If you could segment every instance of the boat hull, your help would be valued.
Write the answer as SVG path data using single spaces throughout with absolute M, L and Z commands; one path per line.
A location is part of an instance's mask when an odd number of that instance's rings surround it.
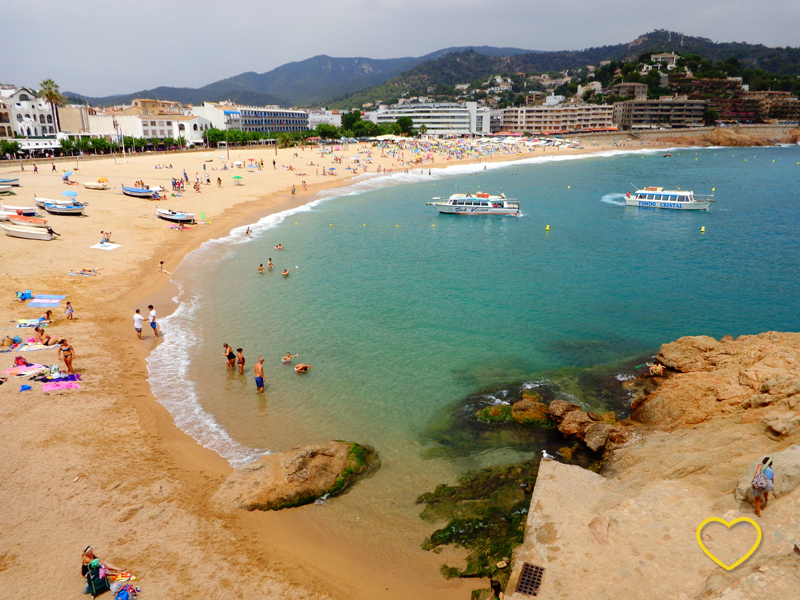
M 0 179 L 0 185 L 8 185 L 17 187 L 20 185 L 19 180 L 18 178 L 9 178 L 5 179 Z
M 47 219 L 34 217 L 28 217 L 16 215 L 8 215 L 7 220 L 13 225 L 22 225 L 36 227 L 47 227 Z
M 470 206 L 442 205 L 438 205 L 437 208 L 441 214 L 476 215 L 519 215 L 519 209 L 492 207 Z
M 83 184 L 86 189 L 99 190 L 107 190 L 111 187 L 104 183 L 98 183 L 100 182 L 96 183 L 85 183 Z
M 644 208 L 653 208 L 679 210 L 707 210 L 711 202 L 696 201 L 698 202 L 676 202 L 664 201 L 648 200 L 633 198 L 627 198 L 626 202 L 628 206 L 634 206 Z
M 0 228 L 2 228 L 7 236 L 33 240 L 48 241 L 54 239 L 55 234 L 49 232 L 46 228 L 9 225 L 0 225 Z
M 45 204 L 44 210 L 51 214 L 60 215 L 84 215 L 84 206 L 80 205 L 65 205 Z
M 20 214 L 23 216 L 36 216 L 37 212 L 37 207 L 28 207 L 8 206 L 0 203 L 0 208 L 4 211 Z
M 176 223 L 195 223 L 195 215 L 191 213 L 186 213 L 170 212 L 159 208 L 156 213 L 157 217 L 166 221 Z
M 138 198 L 151 199 L 157 199 L 158 197 L 157 193 L 152 190 L 146 190 L 134 188 L 124 188 L 123 186 L 122 190 L 123 194 L 129 196 Z

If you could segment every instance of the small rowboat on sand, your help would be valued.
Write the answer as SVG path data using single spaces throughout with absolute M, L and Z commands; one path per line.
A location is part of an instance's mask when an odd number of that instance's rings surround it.
M 195 213 L 186 213 L 165 209 L 161 209 L 156 205 L 156 213 L 157 217 L 171 222 L 180 223 L 195 223 Z
M 59 215 L 84 215 L 84 205 L 79 203 L 71 204 L 67 205 L 63 204 L 52 204 L 46 203 L 44 209 L 49 213 Z
M 20 225 L 0 225 L 0 228 L 2 228 L 7 236 L 28 239 L 47 241 L 54 239 L 57 234 L 50 227 L 32 227 Z
M 14 214 L 15 215 L 8 215 L 7 218 L 10 223 L 14 225 L 24 225 L 38 227 L 46 227 L 48 221 L 44 218 L 23 216 Z
M 36 206 L 30 207 L 11 206 L 0 203 L 0 207 L 3 211 L 14 212 L 21 215 L 26 216 L 36 216 L 37 212 Z
M 19 181 L 19 178 L 0 178 L 0 184 L 5 185 L 18 186 L 20 185 Z
M 106 183 L 102 182 L 87 182 L 83 184 L 86 189 L 99 190 L 108 190 L 112 188 Z
M 132 188 L 123 186 L 122 191 L 124 195 L 140 198 L 151 199 L 158 199 L 158 192 L 155 190 L 140 188 Z

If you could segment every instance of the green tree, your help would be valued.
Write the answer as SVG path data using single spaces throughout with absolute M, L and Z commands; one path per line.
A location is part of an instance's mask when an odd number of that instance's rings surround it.
M 342 123 L 341 130 L 352 130 L 354 126 L 357 122 L 361 121 L 361 111 L 353 111 L 342 116 Z
M 418 128 L 419 135 L 423 136 L 427 134 L 427 127 L 423 124 Z
M 58 112 L 56 107 L 64 104 L 64 98 L 59 90 L 59 86 L 51 79 L 45 79 L 40 84 L 40 95 L 49 103 L 56 122 L 56 132 L 60 132 L 60 122 L 58 116 Z
M 96 155 L 98 152 L 106 153 L 109 148 L 109 143 L 106 139 L 101 137 L 102 138 L 93 138 L 91 143 Z
M 703 121 L 706 126 L 711 126 L 715 125 L 716 120 L 718 120 L 720 116 L 719 112 L 711 108 L 706 108 L 703 113 L 702 116 Z
M 413 127 L 413 120 L 409 117 L 399 117 L 396 122 L 402 134 L 410 137 L 416 134 Z
M 19 143 L 15 141 L 0 140 L 0 154 L 4 155 L 9 154 L 17 154 L 21 151 L 21 147 Z
M 513 102 L 514 106 L 518 107 L 520 106 L 524 106 L 526 102 L 526 96 L 522 94 L 519 94 L 519 95 L 515 97 Z
M 318 136 L 324 139 L 339 139 L 341 135 L 338 128 L 329 124 L 321 123 L 317 125 L 316 132 Z

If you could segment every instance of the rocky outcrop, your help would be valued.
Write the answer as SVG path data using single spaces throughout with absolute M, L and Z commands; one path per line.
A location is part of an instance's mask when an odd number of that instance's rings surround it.
M 526 398 L 524 398 L 512 405 L 512 418 L 519 423 L 527 423 L 535 421 L 543 421 L 547 419 L 548 408 L 546 404 Z
M 789 143 L 793 143 L 795 144 L 800 143 L 800 127 L 792 130 L 787 134 L 785 138 L 785 142 Z
M 580 406 L 570 402 L 562 400 L 553 400 L 548 407 L 548 416 L 554 423 L 561 423 L 565 415 L 571 411 L 580 410 Z
M 657 357 L 662 363 L 678 372 L 646 397 L 638 400 L 630 420 L 669 431 L 703 422 L 719 414 L 729 414 L 768 406 L 783 410 L 794 410 L 800 406 L 800 334 L 768 332 L 753 336 L 742 336 L 735 340 L 728 335 L 718 341 L 707 336 L 685 337 L 661 347 Z
M 676 146 L 696 146 L 703 147 L 714 146 L 737 147 L 766 146 L 774 145 L 773 143 L 743 132 L 737 128 L 716 128 L 712 131 L 696 136 L 692 135 L 666 136 L 656 138 L 656 141 Z
M 776 498 L 788 495 L 800 484 L 800 444 L 796 444 L 783 451 L 770 454 L 773 459 L 772 467 L 774 471 L 774 488 L 771 494 Z M 735 492 L 736 502 L 752 501 L 751 483 L 756 472 L 756 468 L 762 464 L 763 455 L 750 464 L 738 481 Z
M 235 469 L 212 499 L 220 509 L 241 508 L 247 510 L 277 510 L 308 504 L 325 496 L 331 497 L 342 493 L 355 484 L 358 479 L 380 467 L 380 459 L 374 449 L 353 442 L 331 441 L 325 443 L 300 446 L 284 452 L 265 456 L 255 462 Z
M 584 442 L 589 449 L 594 452 L 600 451 L 610 445 L 624 445 L 632 439 L 632 434 L 626 427 L 616 424 L 616 415 L 612 412 L 607 412 L 602 415 L 596 413 L 583 411 L 577 404 L 562 400 L 553 400 L 547 410 L 548 418 L 557 424 L 557 428 L 565 437 Z

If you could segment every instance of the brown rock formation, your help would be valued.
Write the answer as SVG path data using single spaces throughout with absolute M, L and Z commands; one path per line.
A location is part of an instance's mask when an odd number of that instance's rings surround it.
M 579 405 L 563 400 L 553 400 L 548 407 L 548 415 L 550 419 L 556 423 L 561 423 L 565 415 L 572 411 L 581 410 Z
M 524 423 L 534 421 L 541 421 L 547 419 L 548 409 L 546 404 L 526 398 L 512 405 L 512 418 L 519 423 Z
M 373 449 L 350 442 L 332 441 L 326 443 L 300 446 L 284 452 L 265 456 L 255 462 L 236 469 L 222 485 L 212 500 L 221 508 L 241 508 L 247 510 L 277 510 L 308 504 L 326 495 L 332 496 L 341 493 L 354 484 L 357 478 L 379 467 L 381 461 Z

